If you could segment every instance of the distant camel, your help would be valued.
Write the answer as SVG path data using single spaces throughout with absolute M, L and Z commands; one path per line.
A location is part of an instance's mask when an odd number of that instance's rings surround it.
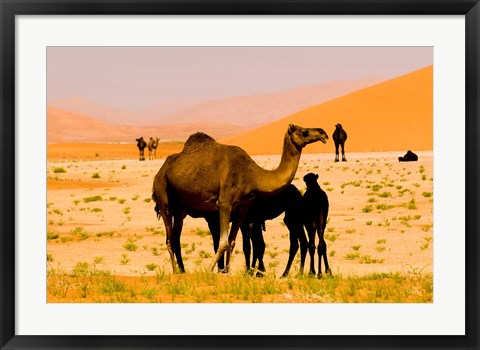
M 158 145 L 159 138 L 152 139 L 154 138 L 150 137 L 150 139 L 148 143 L 149 159 L 149 160 L 156 159 L 156 152 Z
M 327 221 L 329 206 L 328 197 L 317 182 L 318 174 L 308 173 L 303 178 L 307 186 L 307 190 L 304 194 L 304 223 L 308 234 L 309 240 L 310 266 L 310 274 L 316 275 L 314 263 L 315 249 L 315 235 L 317 232 L 319 239 L 318 250 L 318 277 L 321 278 L 321 260 L 323 256 L 325 267 L 325 272 L 330 272 L 327 256 L 327 246 L 324 237 L 324 233 Z
M 412 151 L 408 150 L 404 157 L 399 157 L 398 156 L 399 162 L 403 162 L 416 161 L 418 160 L 418 156 L 414 153 Z
M 136 139 L 137 143 L 137 146 L 139 150 L 139 159 L 140 161 L 144 161 L 145 159 L 144 154 L 144 150 L 147 146 L 147 144 L 144 140 L 143 137 L 139 137 L 141 138 Z
M 230 267 L 230 257 L 239 228 L 254 198 L 259 195 L 274 195 L 288 186 L 294 178 L 303 148 L 308 144 L 319 141 L 326 142 L 328 135 L 321 128 L 305 128 L 290 124 L 285 135 L 283 150 L 279 166 L 274 170 L 264 170 L 241 148 L 218 143 L 211 137 L 203 133 L 197 133 L 189 137 L 180 153 L 169 156 L 155 177 L 152 197 L 156 204 L 157 215 L 162 217 L 166 228 L 167 246 L 171 259 L 173 271 L 175 271 L 175 255 L 180 269 L 183 270 L 179 240 L 184 219 L 187 214 L 187 208 L 209 212 L 218 212 L 219 217 L 220 237 L 219 247 L 210 268 L 213 270 L 219 259 L 226 253 L 226 272 Z M 232 223 L 229 233 L 230 219 Z
M 347 139 L 347 134 L 344 129 L 343 129 L 341 124 L 336 124 L 335 126 L 336 128 L 332 136 L 333 139 L 335 144 L 335 154 L 336 154 L 335 158 L 335 162 L 339 162 L 339 147 L 341 144 L 342 152 L 342 161 L 346 161 L 345 154 L 344 145 Z

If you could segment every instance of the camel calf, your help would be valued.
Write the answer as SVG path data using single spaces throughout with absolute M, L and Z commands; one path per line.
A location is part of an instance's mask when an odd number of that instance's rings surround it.
M 308 187 L 304 195 L 304 224 L 308 234 L 310 259 L 310 274 L 316 275 L 314 263 L 315 247 L 315 234 L 318 233 L 319 241 L 317 250 L 318 252 L 318 277 L 321 278 L 321 261 L 323 256 L 325 267 L 325 272 L 329 273 L 330 271 L 327 256 L 327 246 L 324 237 L 324 233 L 327 221 L 329 206 L 328 196 L 320 187 L 317 181 L 319 175 L 312 173 L 307 173 L 303 179 Z

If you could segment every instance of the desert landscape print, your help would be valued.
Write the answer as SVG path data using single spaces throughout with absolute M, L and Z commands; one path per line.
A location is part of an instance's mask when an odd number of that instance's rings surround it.
M 47 179 L 46 266 L 48 303 L 432 303 L 434 299 L 433 144 L 433 49 L 429 47 L 48 47 L 47 52 Z

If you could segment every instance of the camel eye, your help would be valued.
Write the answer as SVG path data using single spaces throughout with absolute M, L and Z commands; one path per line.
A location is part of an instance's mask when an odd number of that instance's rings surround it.
M 309 131 L 307 130 L 306 130 L 302 132 L 303 137 L 304 136 L 308 136 L 309 135 Z

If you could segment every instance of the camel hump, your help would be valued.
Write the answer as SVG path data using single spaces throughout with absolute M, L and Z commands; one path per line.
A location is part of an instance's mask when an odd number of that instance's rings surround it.
M 185 143 L 184 148 L 188 148 L 194 145 L 217 142 L 213 139 L 213 138 L 206 134 L 202 132 L 198 132 L 194 134 L 193 134 L 189 137 Z

